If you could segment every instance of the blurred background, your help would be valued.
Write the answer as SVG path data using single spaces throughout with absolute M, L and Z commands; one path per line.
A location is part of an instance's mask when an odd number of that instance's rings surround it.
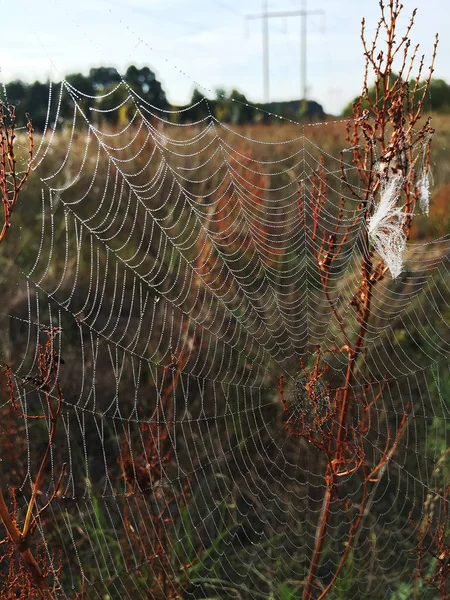
M 0 60 L 0 100 L 17 109 L 16 157 L 19 174 L 26 172 L 29 153 L 23 113 L 30 112 L 35 130 L 33 166 L 11 217 L 11 227 L 0 247 L 0 365 L 1 375 L 0 450 L 5 468 L 1 488 L 19 524 L 28 505 L 33 478 L 49 445 L 48 405 L 62 405 L 39 492 L 38 505 L 51 504 L 42 515 L 32 545 L 58 598 L 226 598 L 292 600 L 301 598 L 322 505 L 326 459 L 306 439 L 289 433 L 279 391 L 280 374 L 286 375 L 286 399 L 294 415 L 308 414 L 299 357 L 311 368 L 318 343 L 322 346 L 330 389 L 339 390 L 347 365 L 341 333 L 325 298 L 313 251 L 314 199 L 323 192 L 322 236 L 350 227 L 330 280 L 334 300 L 350 329 L 355 327 L 354 298 L 358 292 L 363 248 L 359 202 L 342 179 L 343 169 L 355 191 L 359 184 L 345 118 L 362 86 L 365 62 L 360 37 L 361 17 L 367 17 L 367 38 L 372 40 L 380 14 L 377 0 L 245 0 L 101 0 L 0 2 L 3 20 Z M 435 590 L 424 578 L 439 572 L 439 559 L 423 550 L 424 569 L 416 568 L 420 535 L 448 532 L 450 297 L 449 278 L 450 124 L 449 9 L 443 0 L 420 1 L 412 40 L 423 45 L 426 78 L 436 31 L 442 34 L 433 78 L 423 109 L 435 128 L 429 166 L 422 145 L 415 150 L 417 177 L 431 185 L 430 211 L 415 215 L 402 273 L 395 281 L 388 274 L 377 288 L 360 379 L 351 394 L 380 393 L 364 439 L 366 453 L 376 463 L 410 405 L 405 432 L 380 480 L 374 483 L 366 518 L 330 599 L 435 600 Z M 354 517 L 361 497 L 360 478 L 342 478 L 318 575 L 322 586 L 332 581 L 348 532 L 349 497 Z M 0 555 L 1 598 L 34 597 L 18 594 L 13 550 Z M 406 0 L 397 34 L 405 34 L 414 4 Z M 57 398 L 41 374 L 53 364 L 51 384 L 64 390 Z M 327 407 L 326 388 L 318 391 Z M 62 465 L 67 469 L 58 486 Z
M 22 80 L 28 83 L 50 79 L 58 81 L 70 73 L 88 74 L 91 67 L 116 67 L 122 75 L 130 64 L 150 68 L 161 82 L 171 105 L 186 105 L 196 87 L 207 97 L 214 97 L 217 89 L 230 93 L 235 88 L 252 103 L 297 100 L 303 98 L 305 87 L 308 99 L 318 102 L 327 114 L 338 115 L 360 90 L 360 78 L 364 63 L 360 37 L 361 17 L 367 18 L 369 39 L 378 21 L 379 3 L 375 0 L 244 0 L 131 0 L 125 3 L 119 0 L 82 0 L 75 2 L 45 0 L 35 3 L 22 0 L 12 3 L 1 0 L 2 13 L 6 15 L 0 59 L 0 81 Z M 446 0 L 405 0 L 399 32 L 405 31 L 412 9 L 419 8 L 412 41 L 422 44 L 420 51 L 430 58 L 435 33 L 441 33 L 440 47 L 436 63 L 435 78 L 450 81 L 450 42 L 446 33 L 450 26 L 450 10 Z M 267 67 L 264 66 L 264 37 L 267 41 Z M 305 11 L 309 13 L 305 20 L 298 14 Z M 302 39 L 306 39 L 306 51 L 302 44 Z M 306 66 L 306 80 L 302 60 Z M 264 84 L 264 72 L 268 73 Z

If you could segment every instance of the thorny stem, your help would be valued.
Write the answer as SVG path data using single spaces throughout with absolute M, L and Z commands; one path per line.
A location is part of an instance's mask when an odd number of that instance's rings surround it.
M 11 540 L 19 552 L 29 571 L 33 581 L 37 588 L 41 597 L 46 600 L 54 600 L 54 596 L 50 591 L 40 568 L 29 547 L 25 541 L 22 534 L 12 520 L 1 489 L 0 490 L 0 517 Z
M 409 519 L 417 534 L 418 539 L 415 579 L 420 579 L 437 591 L 441 600 L 448 600 L 449 596 L 450 566 L 450 546 L 448 542 L 449 520 L 448 506 L 450 493 L 450 486 L 446 486 L 431 502 L 427 502 L 425 513 L 422 517 L 421 523 L 417 524 L 412 519 L 410 514 Z M 448 451 L 447 449 L 442 455 L 435 467 L 433 474 L 437 473 L 440 469 Z M 419 598 L 418 593 L 422 586 L 414 585 L 414 599 Z M 435 506 L 436 502 L 440 504 L 438 511 Z M 428 558 L 427 564 L 423 564 L 425 558 Z M 433 513 L 439 515 L 433 517 Z
M 345 548 L 343 552 L 338 566 L 331 580 L 319 596 L 317 600 L 322 600 L 332 587 L 337 579 L 346 561 L 351 548 L 352 541 L 355 534 L 358 530 L 364 514 L 367 498 L 368 479 L 364 478 L 363 490 L 362 495 L 363 499 L 360 505 L 360 509 L 355 521 L 354 521 L 350 527 L 348 538 L 345 544 Z M 331 504 L 328 505 L 328 513 Z
M 325 490 L 315 536 L 314 549 L 303 593 L 303 600 L 312 600 L 337 484 L 340 477 L 359 472 L 363 480 L 359 509 L 349 526 L 346 544 L 331 580 L 319 593 L 317 600 L 324 598 L 336 581 L 347 559 L 353 542 L 359 531 L 369 498 L 369 483 L 378 482 L 397 447 L 406 423 L 409 405 L 405 409 L 392 442 L 390 434 L 377 464 L 369 466 L 365 456 L 364 437 L 371 421 L 370 410 L 383 391 L 384 382 L 380 392 L 372 402 L 367 403 L 366 390 L 362 393 L 359 409 L 361 415 L 356 425 L 350 423 L 348 417 L 352 403 L 358 399 L 350 390 L 356 376 L 358 359 L 364 351 L 368 323 L 371 317 L 373 289 L 383 278 L 388 268 L 382 258 L 374 267 L 373 254 L 369 246 L 368 224 L 374 210 L 373 199 L 382 187 L 383 181 L 393 173 L 401 172 L 405 197 L 403 231 L 407 239 L 418 194 L 414 168 L 419 155 L 418 148 L 423 150 L 425 174 L 428 168 L 430 141 L 433 131 L 428 120 L 418 132 L 413 129 L 420 117 L 433 69 L 437 40 L 434 49 L 429 73 L 424 86 L 419 85 L 423 64 L 423 57 L 411 90 L 402 77 L 405 72 L 410 78 L 417 48 L 409 55 L 410 44 L 409 35 L 414 22 L 415 10 L 403 38 L 396 42 L 396 22 L 402 8 L 399 0 L 389 0 L 389 19 L 381 0 L 381 18 L 376 29 L 374 41 L 370 46 L 366 43 L 364 19 L 362 25 L 362 39 L 366 60 L 366 67 L 363 88 L 359 101 L 354 104 L 353 127 L 347 126 L 347 139 L 353 149 L 353 162 L 360 181 L 361 195 L 348 180 L 341 155 L 342 182 L 360 202 L 353 226 L 361 219 L 364 225 L 360 283 L 349 306 L 355 306 L 358 327 L 354 341 L 350 343 L 344 319 L 337 310 L 328 289 L 331 265 L 342 250 L 350 230 L 340 232 L 343 213 L 339 213 L 334 233 L 327 238 L 324 231 L 318 250 L 316 244 L 320 238 L 319 218 L 326 199 L 326 183 L 323 179 L 323 160 L 320 164 L 318 184 L 314 183 L 312 216 L 313 220 L 312 235 L 314 254 L 324 294 L 345 343 L 339 351 L 347 352 L 347 366 L 343 385 L 335 390 L 328 414 L 330 431 L 317 431 L 303 422 L 295 429 L 283 391 L 283 381 L 280 377 L 280 394 L 289 433 L 305 438 L 325 454 L 327 461 L 324 477 Z M 403 47 L 403 62 L 399 76 L 391 83 L 393 60 Z M 369 66 L 373 69 L 375 76 L 375 100 L 370 97 L 368 84 Z M 385 54 L 377 48 L 382 31 L 386 31 L 387 49 Z M 313 387 L 318 378 L 318 361 L 308 379 Z M 313 407 L 318 406 L 314 395 L 310 396 Z M 363 101 L 368 106 L 363 111 Z
M 30 548 L 30 538 L 37 520 L 45 509 L 53 502 L 59 489 L 65 470 L 65 464 L 63 464 L 61 473 L 55 485 L 54 490 L 45 506 L 39 510 L 33 519 L 33 514 L 37 496 L 41 488 L 42 478 L 54 441 L 58 417 L 60 413 L 63 398 L 63 394 L 58 379 L 58 363 L 53 346 L 55 331 L 50 330 L 45 348 L 39 347 L 39 385 L 45 394 L 48 413 L 48 417 L 42 415 L 34 416 L 28 416 L 21 412 L 14 398 L 14 386 L 10 368 L 7 368 L 8 387 L 10 392 L 10 398 L 12 405 L 21 418 L 41 419 L 50 421 L 49 439 L 36 477 L 33 485 L 31 497 L 28 503 L 24 524 L 21 530 L 14 521 L 6 504 L 3 493 L 0 486 L 0 517 L 11 541 L 19 552 L 27 567 L 31 577 L 42 598 L 49 600 L 54 598 L 49 588 L 46 580 Z M 57 394 L 56 408 L 53 407 L 50 394 L 52 385 L 56 388 Z
M 30 173 L 33 155 L 34 147 L 33 129 L 30 117 L 27 114 L 28 148 L 28 158 L 26 168 L 20 178 L 17 173 L 15 153 L 14 151 L 16 136 L 16 123 L 15 110 L 14 106 L 10 106 L 6 107 L 6 112 L 9 117 L 9 126 L 5 112 L 5 106 L 0 100 L 0 194 L 2 198 L 4 215 L 3 224 L 0 231 L 0 243 L 2 242 L 11 224 L 10 219 L 21 190 L 27 179 Z
M 51 447 L 52 447 L 55 434 L 57 421 L 61 408 L 62 393 L 58 382 L 56 380 L 56 384 L 58 393 L 58 403 L 55 411 L 52 410 L 48 392 L 46 393 L 47 401 L 51 416 L 51 427 L 49 435 L 49 441 L 42 459 L 38 473 L 33 486 L 32 495 L 29 502 L 22 533 L 23 538 L 26 539 L 29 534 L 33 511 L 37 495 L 39 491 L 43 472 L 49 456 Z
M 322 548 L 325 537 L 332 500 L 334 480 L 334 476 L 329 464 L 328 464 L 325 476 L 326 488 L 315 536 L 315 547 L 309 570 L 308 577 L 305 586 L 303 596 L 304 600 L 308 600 L 311 596 L 311 588 L 315 579 L 321 556 Z
M 172 434 L 175 397 L 178 381 L 195 345 L 195 340 L 189 332 L 189 325 L 183 325 L 181 335 L 182 340 L 176 351 L 171 354 L 171 363 L 164 367 L 161 394 L 157 401 L 151 421 L 142 424 L 141 435 L 143 440 L 144 460 L 137 460 L 138 453 L 133 451 L 131 436 L 126 435 L 122 443 L 121 464 L 124 478 L 130 493 L 137 488 L 140 494 L 151 498 L 149 506 L 152 531 L 149 545 L 143 543 L 132 528 L 130 534 L 135 540 L 144 559 L 155 573 L 150 591 L 152 597 L 175 598 L 180 598 L 179 592 L 183 587 L 182 583 L 172 577 L 170 567 L 173 555 L 167 524 L 173 520 L 169 505 L 174 504 L 179 505 L 185 500 L 190 481 L 178 492 L 172 489 L 164 492 L 164 507 L 159 506 L 162 491 L 161 484 L 173 453 L 173 446 L 170 440 Z M 124 514 L 125 524 L 129 523 L 127 513 Z M 183 565 L 185 571 L 190 565 Z

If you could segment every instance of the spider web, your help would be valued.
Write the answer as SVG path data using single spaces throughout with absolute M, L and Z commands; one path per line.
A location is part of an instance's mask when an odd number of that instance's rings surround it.
M 312 232 L 312 200 L 321 162 L 329 187 L 321 225 L 331 234 L 338 223 L 338 206 L 344 197 L 343 223 L 350 228 L 347 243 L 330 277 L 329 289 L 335 306 L 346 318 L 359 275 L 365 223 L 355 218 L 358 203 L 343 184 L 339 150 L 343 150 L 344 169 L 351 180 L 354 171 L 342 121 L 305 125 L 292 122 L 250 130 L 218 122 L 205 99 L 183 112 L 194 116 L 188 125 L 177 123 L 177 112 L 157 110 L 123 83 L 126 99 L 107 113 L 127 117 L 118 128 L 109 126 L 97 102 L 64 82 L 50 89 L 47 127 L 39 138 L 26 197 L 18 207 L 11 235 L 3 245 L 2 366 L 12 365 L 11 385 L 2 408 L 7 430 L 2 448 L 3 470 L 8 462 L 8 484 L 16 488 L 19 515 L 29 501 L 36 471 L 49 439 L 49 427 L 26 416 L 49 413 L 38 371 L 49 341 L 62 393 L 61 407 L 38 507 L 53 499 L 38 517 L 34 537 L 44 555 L 57 597 L 72 598 L 83 589 L 88 598 L 218 597 L 223 598 L 285 598 L 300 595 L 308 570 L 324 493 L 323 462 L 314 447 L 286 431 L 278 386 L 282 375 L 291 410 L 303 412 L 300 358 L 309 361 L 319 346 L 329 368 L 329 382 L 338 381 L 347 363 L 336 350 L 343 342 L 316 273 Z M 381 397 L 364 440 L 375 456 L 399 424 L 409 401 L 412 409 L 397 448 L 372 491 L 368 508 L 341 589 L 346 597 L 390 598 L 401 582 L 408 583 L 415 567 L 417 539 L 409 514 L 418 522 L 441 509 L 445 491 L 449 377 L 448 299 L 449 237 L 445 236 L 428 242 L 409 241 L 403 257 L 403 270 L 395 280 L 387 276 L 377 288 L 367 335 L 367 350 L 359 369 Z M 346 506 L 335 503 L 319 577 L 326 583 L 335 571 L 345 538 Z M 361 482 L 344 481 L 342 495 L 357 496 Z M 57 386 L 51 386 L 51 402 L 57 402 Z

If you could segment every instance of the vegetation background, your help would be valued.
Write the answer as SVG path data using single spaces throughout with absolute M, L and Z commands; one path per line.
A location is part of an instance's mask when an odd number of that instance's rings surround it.
M 299 598 L 307 553 L 312 544 L 320 484 L 309 467 L 317 459 L 313 450 L 284 430 L 277 390 L 279 374 L 266 370 L 260 379 L 247 367 L 257 358 L 251 345 L 237 348 L 235 379 L 204 349 L 211 340 L 205 332 L 202 347 L 187 328 L 183 334 L 197 352 L 189 358 L 175 347 L 184 325 L 165 326 L 167 304 L 157 295 L 183 292 L 178 253 L 160 252 L 161 237 L 155 236 L 148 250 L 148 261 L 161 261 L 162 270 L 173 275 L 174 292 L 165 282 L 151 291 L 157 309 L 150 344 L 141 350 L 144 363 L 137 382 L 133 360 L 123 360 L 120 379 L 110 350 L 132 342 L 140 316 L 133 301 L 132 284 L 122 279 L 124 294 L 119 308 L 113 299 L 113 282 L 108 280 L 100 302 L 92 301 L 93 283 L 106 268 L 105 240 L 113 238 L 113 249 L 124 261 L 134 257 L 128 241 L 142 235 L 136 209 L 118 204 L 114 220 L 108 221 L 111 209 L 98 203 L 99 193 L 107 188 L 108 169 L 96 160 L 95 147 L 86 146 L 87 127 L 81 120 L 72 130 L 73 96 L 63 93 L 51 148 L 39 172 L 32 173 L 22 192 L 0 255 L 1 364 L 13 368 L 14 382 L 3 372 L 2 434 L 3 488 L 9 490 L 9 503 L 17 502 L 18 519 L 24 506 L 18 491 L 39 468 L 49 435 L 41 419 L 24 428 L 10 399 L 42 411 L 44 386 L 31 380 L 45 371 L 64 392 L 64 413 L 55 432 L 51 464 L 46 464 L 47 497 L 64 462 L 71 463 L 55 500 L 41 518 L 48 547 L 35 550 L 44 565 L 49 547 L 58 581 L 55 592 L 75 597 L 120 598 L 125 597 L 260 598 L 283 600 Z M 433 181 L 430 215 L 416 218 L 411 234 L 412 261 L 401 278 L 386 285 L 373 328 L 378 339 L 368 359 L 370 373 L 380 374 L 394 352 L 414 368 L 414 376 L 401 378 L 401 371 L 379 413 L 370 439 L 376 442 L 382 427 L 391 424 L 397 406 L 412 398 L 415 420 L 408 424 L 408 444 L 400 444 L 398 456 L 376 493 L 374 513 L 329 598 L 434 599 L 437 591 L 417 571 L 417 524 L 427 513 L 422 509 L 426 501 L 433 515 L 444 513 L 437 500 L 445 489 L 449 471 L 448 454 L 450 380 L 447 369 L 450 310 L 448 250 L 443 242 L 450 231 L 450 164 L 447 150 L 450 139 L 450 85 L 433 80 L 424 108 L 437 132 L 430 159 Z M 299 125 L 274 119 L 270 112 L 290 119 L 327 120 L 323 127 L 310 127 L 304 145 L 311 154 L 302 163 L 314 171 L 323 153 L 326 167 L 332 172 L 345 142 L 345 119 L 332 123 L 317 103 L 300 101 L 253 106 L 236 90 L 208 100 L 195 91 L 191 107 L 171 107 L 151 69 L 130 67 L 124 77 L 129 87 L 155 108 L 152 123 L 156 132 L 148 147 L 137 127 L 121 135 L 120 161 L 132 160 L 135 173 L 145 168 L 149 153 L 134 154 L 137 147 L 153 151 L 159 135 L 169 131 L 179 145 L 202 131 L 198 123 L 211 116 L 234 129 L 220 128 L 220 139 L 234 149 L 229 157 L 239 176 L 259 190 L 274 185 L 297 185 L 291 174 L 296 164 L 286 140 L 298 139 Z M 81 110 L 90 113 L 93 124 L 111 136 L 131 120 L 133 107 L 125 85 L 110 93 L 120 82 L 115 70 L 103 67 L 67 77 L 68 86 L 101 100 L 78 97 Z M 6 85 L 5 99 L 22 115 L 32 114 L 36 146 L 46 137 L 48 83 L 25 84 L 18 81 Z M 18 589 L 32 597 L 36 590 L 25 589 L 18 560 L 6 549 L 0 564 L 5 598 L 17 598 Z M 320 566 L 320 577 L 326 582 L 339 554 L 343 510 L 333 515 L 333 531 Z M 99 242 L 79 243 L 77 260 L 65 253 L 82 239 L 68 214 L 68 208 L 94 227 L 107 222 Z M 158 219 L 173 224 L 173 236 L 183 229 L 179 200 L 169 195 L 170 179 L 161 190 L 173 203 L 154 207 Z M 212 193 L 219 178 L 199 177 L 185 187 L 203 198 Z M 202 157 L 186 153 L 178 157 L 178 169 L 201 169 Z M 227 386 L 225 412 L 216 418 L 216 380 Z M 33 326 L 38 318 L 44 323 L 51 316 L 63 332 L 49 335 Z M 195 376 L 199 365 L 209 373 L 202 386 L 188 385 L 185 367 Z M 92 330 L 107 331 L 111 313 L 118 321 L 108 340 L 93 339 Z M 147 400 L 137 420 L 132 421 L 136 391 Z M 248 397 L 232 386 L 250 370 Z M 96 398 L 79 396 L 81 376 L 88 379 Z M 172 431 L 167 411 L 189 418 Z M 431 555 L 424 558 L 424 575 L 433 574 L 437 559 Z M 149 532 L 135 519 L 151 507 Z M 80 404 L 89 409 L 84 413 L 89 425 L 75 421 Z M 208 173 L 219 170 L 224 161 L 218 156 L 208 165 Z M 55 195 L 40 191 L 48 177 Z M 122 422 L 111 408 L 119 397 Z M 381 321 L 388 310 L 393 315 L 388 328 Z M 160 129 L 162 111 L 174 110 Z M 19 132 L 19 142 L 26 156 L 25 132 Z M 49 111 L 54 114 L 59 98 L 54 93 Z M 148 173 L 135 179 L 136 187 L 148 181 Z M 82 310 L 89 298 L 98 312 Z M 61 303 L 77 280 L 68 304 Z M 426 491 L 410 483 L 426 480 Z M 9 589 L 11 564 L 17 577 Z M 141 475 L 139 490 L 129 482 Z M 271 144 L 249 145 L 247 138 Z M 190 259 L 195 262 L 198 248 L 192 247 Z M 415 244 L 423 244 L 419 262 Z M 85 193 L 89 203 L 76 203 Z M 81 164 L 83 176 L 75 180 Z M 284 450 L 279 454 L 274 439 Z

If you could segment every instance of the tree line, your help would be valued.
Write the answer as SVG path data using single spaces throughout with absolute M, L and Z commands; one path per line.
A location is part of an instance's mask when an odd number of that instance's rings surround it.
M 325 112 L 318 102 L 297 100 L 254 104 L 249 102 L 245 95 L 234 89 L 230 92 L 223 89 L 217 89 L 213 98 L 208 98 L 197 89 L 194 90 L 190 102 L 184 106 L 176 106 L 169 102 L 165 91 L 153 71 L 147 66 L 140 68 L 130 64 L 122 78 L 114 67 L 103 67 L 91 68 L 88 74 L 76 73 L 70 74 L 64 79 L 67 93 L 63 94 L 59 109 L 59 120 L 72 120 L 74 100 L 91 120 L 101 121 L 116 125 L 127 122 L 135 109 L 136 103 L 142 101 L 159 116 L 172 122 L 184 123 L 197 121 L 212 115 L 220 121 L 234 124 L 255 123 L 259 122 L 270 123 L 279 116 L 289 119 L 298 120 L 304 118 L 311 121 L 325 118 Z M 47 119 L 49 99 L 49 82 L 36 81 L 30 84 L 20 80 L 15 80 L 5 85 L 0 98 L 5 103 L 14 105 L 21 114 L 28 112 L 33 117 L 33 127 L 37 130 L 43 130 Z M 53 92 L 52 107 L 58 103 L 57 94 Z
M 450 113 L 450 85 L 446 83 L 443 79 L 431 79 L 429 83 L 429 88 L 423 99 L 423 110 L 425 115 L 427 112 L 446 113 Z M 359 100 L 359 96 L 352 101 L 348 103 L 342 112 L 343 116 L 351 116 L 353 111 L 353 104 Z M 374 85 L 368 89 L 369 101 L 374 104 L 376 97 L 376 89 Z M 391 87 L 395 81 L 403 81 L 393 72 L 390 78 Z M 409 93 L 412 93 L 416 82 L 413 80 L 409 82 Z M 369 106 L 367 99 L 363 99 L 361 109 L 363 110 Z M 425 82 L 422 82 L 418 87 L 423 89 Z
M 62 94 L 59 112 L 60 121 L 72 120 L 74 100 L 89 117 L 89 120 L 106 122 L 114 126 L 125 124 L 133 114 L 137 102 L 143 101 L 158 116 L 176 123 L 196 122 L 212 115 L 220 121 L 233 124 L 256 123 L 270 123 L 281 117 L 297 121 L 303 119 L 309 121 L 322 120 L 327 117 L 322 106 L 313 100 L 298 100 L 263 103 L 250 103 L 246 96 L 235 89 L 230 92 L 223 89 L 217 89 L 213 98 L 208 98 L 197 89 L 193 92 L 190 102 L 184 106 L 173 105 L 168 101 L 166 93 L 153 71 L 147 66 L 140 68 L 130 64 L 122 78 L 114 67 L 101 67 L 91 68 L 88 74 L 76 73 L 70 74 L 64 79 L 68 93 Z M 17 112 L 23 114 L 27 112 L 32 115 L 34 129 L 43 131 L 47 118 L 49 99 L 49 82 L 34 81 L 31 85 L 18 79 L 5 85 L 0 97 L 3 102 L 16 106 Z M 443 79 L 436 79 L 431 82 L 424 106 L 424 111 L 450 112 L 450 87 Z M 347 116 L 352 114 L 352 101 L 344 108 L 343 115 Z M 54 105 L 58 102 L 57 94 L 53 94 L 52 101 Z M 373 87 L 369 94 L 376 94 Z

